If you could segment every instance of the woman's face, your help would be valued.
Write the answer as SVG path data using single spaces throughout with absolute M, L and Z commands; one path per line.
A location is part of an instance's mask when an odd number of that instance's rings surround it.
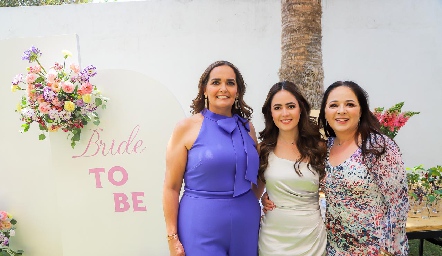
M 213 112 L 218 114 L 227 115 L 231 116 L 231 109 L 233 105 L 238 94 L 238 89 L 235 72 L 232 68 L 226 65 L 216 67 L 210 72 L 209 77 L 204 93 L 205 97 L 208 97 L 209 105 L 209 109 Z
M 297 130 L 301 114 L 301 110 L 298 102 L 295 96 L 288 91 L 284 90 L 281 90 L 274 95 L 271 104 L 271 112 L 274 123 L 278 127 L 280 131 L 290 131 Z
M 327 99 L 325 107 L 325 117 L 330 126 L 336 134 L 353 134 L 356 132 L 361 114 L 360 106 L 357 98 L 355 94 L 349 87 L 345 86 L 339 86 L 331 91 Z

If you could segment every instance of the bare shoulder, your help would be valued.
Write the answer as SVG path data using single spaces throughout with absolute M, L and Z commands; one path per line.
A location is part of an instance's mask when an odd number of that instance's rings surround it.
M 256 146 L 258 143 L 256 133 L 253 123 L 250 120 L 249 122 L 250 131 L 249 133 L 252 138 L 255 142 Z
M 259 155 L 261 151 L 261 146 L 262 142 L 260 142 L 259 144 L 258 142 L 257 149 Z
M 178 122 L 175 127 L 173 134 L 173 137 L 178 141 L 183 144 L 184 144 L 187 149 L 190 149 L 197 137 L 202 124 L 204 117 L 199 113 L 184 119 Z

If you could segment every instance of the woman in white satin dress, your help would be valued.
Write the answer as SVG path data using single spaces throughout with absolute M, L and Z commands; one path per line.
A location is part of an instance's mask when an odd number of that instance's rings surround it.
M 326 241 L 326 231 L 320 211 L 319 202 L 319 181 L 324 175 L 324 161 L 326 154 L 326 149 L 317 125 L 310 117 L 310 106 L 295 84 L 286 81 L 275 84 L 270 90 L 262 109 L 265 120 L 265 129 L 259 133 L 260 142 L 260 163 L 258 187 L 254 190 L 260 197 L 265 187 L 269 197 L 273 202 L 275 207 L 264 215 L 262 219 L 259 237 L 259 256 L 286 256 L 307 255 L 316 256 L 325 255 Z

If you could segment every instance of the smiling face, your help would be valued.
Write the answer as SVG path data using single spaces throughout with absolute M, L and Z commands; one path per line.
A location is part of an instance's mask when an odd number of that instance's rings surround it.
M 271 102 L 271 112 L 274 123 L 278 127 L 280 131 L 290 131 L 297 130 L 301 114 L 301 110 L 298 102 L 296 98 L 293 94 L 286 90 L 281 90 L 275 94 Z
M 361 109 L 357 97 L 353 91 L 349 87 L 345 86 L 339 86 L 331 91 L 326 101 L 325 110 L 325 118 L 329 124 L 336 134 L 340 133 L 345 135 L 352 134 L 356 133 L 358 126 L 359 121 L 361 114 Z
M 209 106 L 209 110 L 215 113 L 222 115 L 231 116 L 231 110 L 236 98 L 238 94 L 238 89 L 235 72 L 232 68 L 226 65 L 222 65 L 214 68 L 210 73 L 208 81 L 205 88 L 204 95 L 208 98 Z

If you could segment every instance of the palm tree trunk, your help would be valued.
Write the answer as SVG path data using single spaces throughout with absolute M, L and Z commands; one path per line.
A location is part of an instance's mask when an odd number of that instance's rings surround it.
M 307 99 L 311 104 L 313 109 L 319 109 L 324 89 L 323 87 L 324 74 L 322 64 L 321 39 L 322 41 L 321 19 L 322 13 L 321 0 L 281 0 L 282 22 L 282 28 L 281 49 L 282 53 L 281 60 L 281 66 L 279 72 L 279 77 L 281 81 L 287 80 L 293 82 L 299 86 Z

